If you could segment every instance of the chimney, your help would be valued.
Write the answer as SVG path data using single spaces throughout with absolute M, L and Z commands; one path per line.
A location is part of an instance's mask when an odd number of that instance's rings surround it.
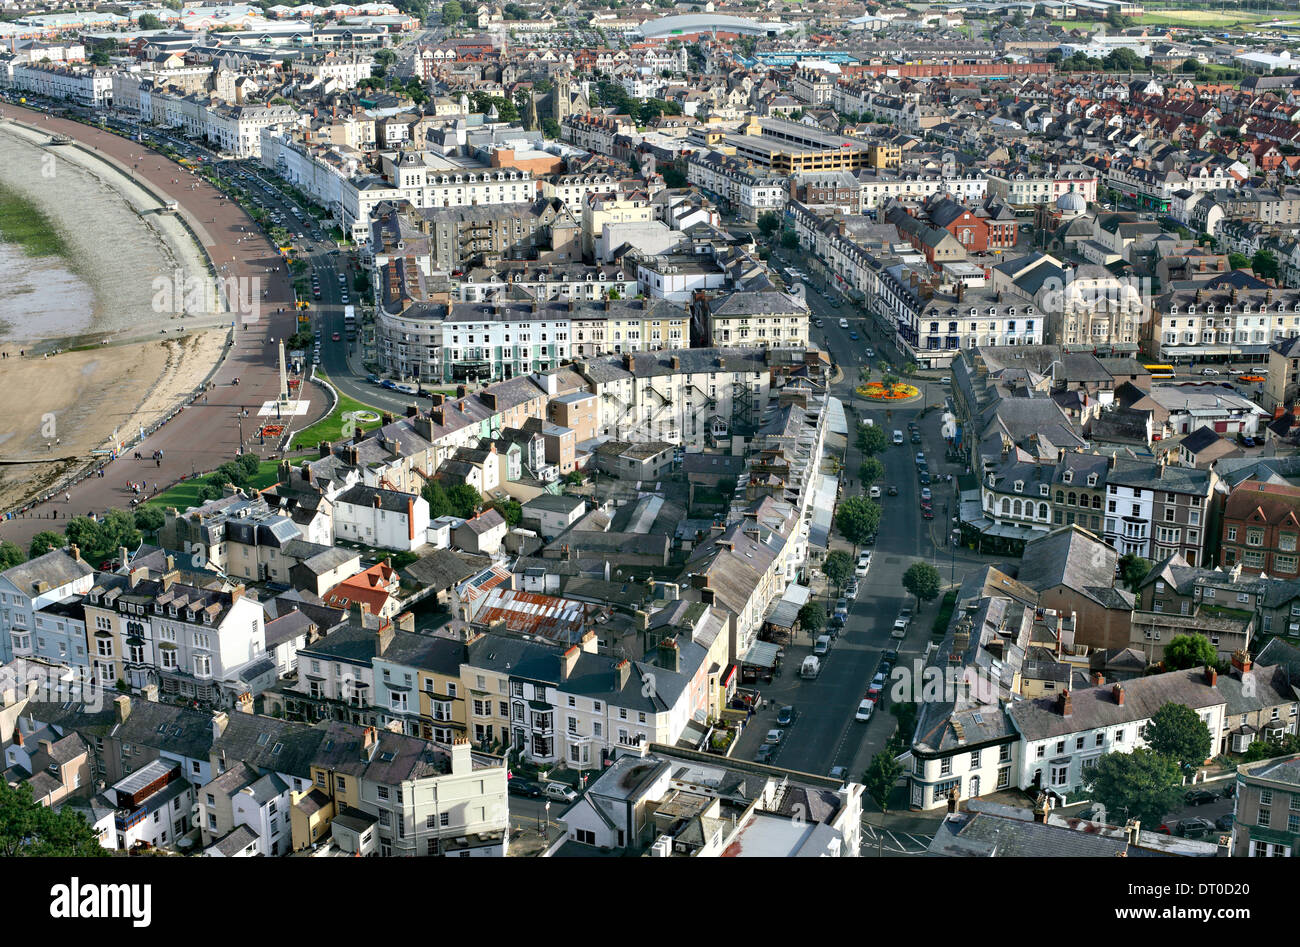
M 114 702 L 116 710 L 116 719 L 119 724 L 123 723 L 129 718 L 131 711 L 131 699 L 129 695 L 120 695 L 114 698 Z
M 431 400 L 431 405 L 435 407 L 441 406 L 445 400 L 445 395 L 440 392 L 433 392 Z
M 357 466 L 359 462 L 359 450 L 354 446 L 349 446 L 347 449 L 347 461 L 350 466 Z
M 245 691 L 236 698 L 236 708 L 239 712 L 250 715 L 254 713 L 254 701 L 252 693 Z
M 567 681 L 572 673 L 582 650 L 578 645 L 573 645 L 566 650 L 562 656 L 561 669 L 561 681 Z
M 389 425 L 393 423 L 395 419 L 394 415 L 390 412 L 382 412 L 382 423 L 385 425 Z
M 1243 675 L 1251 670 L 1252 663 L 1248 653 L 1243 650 L 1237 650 L 1232 656 L 1231 662 L 1233 668 Z
M 332 449 L 332 443 L 328 441 L 321 441 L 318 446 L 319 459 L 327 458 L 331 455 Z M 304 468 L 306 465 L 306 461 L 304 461 Z
M 1091 682 L 1094 687 L 1099 687 L 1104 685 L 1105 681 L 1103 674 L 1099 671 L 1094 671 L 1091 675 Z
M 229 721 L 228 714 L 224 711 L 215 711 L 212 715 L 211 719 L 214 742 L 221 739 L 228 725 Z
M 466 396 L 467 390 L 466 386 L 462 384 L 456 387 L 456 399 L 462 399 Z
M 1212 688 L 1217 686 L 1217 670 L 1212 666 L 1206 665 L 1204 669 L 1204 680 L 1207 686 L 1212 687 Z
M 444 409 L 440 406 L 432 409 L 431 414 L 434 423 L 440 426 L 445 426 L 445 416 Z
M 635 624 L 638 631 L 644 631 L 648 630 L 649 620 L 649 613 L 643 610 L 638 610 L 634 612 Z
M 376 632 L 377 644 L 377 654 L 381 656 L 385 653 L 387 648 L 391 643 L 395 634 L 395 629 L 393 624 L 390 620 L 384 619 L 380 623 Z
M 1112 695 L 1117 706 L 1124 706 L 1124 689 L 1122 685 L 1117 683 L 1112 686 Z
M 360 753 L 360 758 L 362 762 L 368 762 L 373 758 L 374 753 L 378 746 L 378 736 L 376 728 L 372 726 L 368 726 L 364 729 Z
M 1140 836 L 1140 820 L 1130 820 L 1125 824 L 1125 829 L 1128 845 L 1133 846 L 1137 846 Z
M 624 353 L 623 362 L 625 370 L 630 372 L 633 370 L 635 362 L 634 357 L 629 353 Z
M 413 418 L 417 416 L 419 412 L 418 407 L 413 404 L 407 406 L 405 412 L 405 417 L 409 418 Z
M 1058 709 L 1063 717 L 1068 718 L 1072 716 L 1072 703 L 1069 691 L 1067 688 L 1061 692 L 1058 698 Z
M 614 670 L 616 680 L 615 682 L 616 690 L 621 690 L 627 683 L 630 672 L 630 663 L 626 658 L 617 663 Z
M 382 498 L 377 492 L 373 497 L 373 506 L 376 508 L 380 508 L 382 505 Z
M 458 737 L 453 740 L 451 755 L 451 771 L 453 775 L 469 774 L 472 767 L 471 744 L 467 737 Z
M 680 653 L 676 639 L 670 637 L 660 641 L 657 648 L 658 665 L 664 669 L 676 672 L 680 672 Z
M 81 561 L 80 551 L 79 546 L 75 544 L 71 544 L 69 547 L 69 551 L 75 561 Z
M 148 684 L 141 688 L 142 695 L 147 702 L 157 703 L 159 698 L 159 690 L 157 684 Z

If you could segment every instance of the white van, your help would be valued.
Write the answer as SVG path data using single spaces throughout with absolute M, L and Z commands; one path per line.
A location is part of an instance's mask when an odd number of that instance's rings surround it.
M 819 657 L 824 656 L 828 653 L 831 643 L 831 639 L 829 635 L 822 635 L 817 640 L 813 649 L 813 655 Z
M 841 318 L 839 321 L 839 327 L 843 329 L 849 328 L 849 321 L 845 318 Z
M 905 442 L 903 432 L 900 430 L 894 430 L 892 440 L 894 445 L 903 445 Z

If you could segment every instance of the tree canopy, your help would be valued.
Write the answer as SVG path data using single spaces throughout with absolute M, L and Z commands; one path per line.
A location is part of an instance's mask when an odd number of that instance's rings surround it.
M 940 589 L 940 577 L 936 568 L 928 563 L 918 561 L 913 563 L 904 574 L 902 582 L 904 588 L 911 594 L 916 597 L 919 607 L 921 603 L 933 600 L 938 597 Z
M 10 541 L 0 542 L 0 572 L 26 561 L 27 557 L 21 547 Z
M 0 780 L 0 857 L 106 857 L 109 853 L 100 844 L 97 836 L 81 814 L 65 807 L 57 812 L 34 801 L 30 786 L 24 783 L 12 789 L 5 780 Z
M 1152 566 L 1151 561 L 1135 554 L 1129 553 L 1120 557 L 1119 561 L 1120 575 L 1122 580 L 1130 591 L 1136 592 L 1140 584 L 1146 577 Z
M 1203 762 L 1210 756 L 1212 748 L 1212 738 L 1208 728 L 1195 711 L 1187 706 L 1170 702 L 1165 704 L 1155 713 L 1147 727 L 1146 742 L 1151 749 L 1188 766 L 1194 766 Z
M 1165 647 L 1163 662 L 1168 670 L 1178 670 L 1215 664 L 1217 660 L 1217 652 L 1212 644 L 1203 634 L 1192 633 L 1174 636 Z
M 1129 753 L 1115 752 L 1100 757 L 1092 768 L 1084 770 L 1086 784 L 1094 800 L 1104 808 L 1107 823 L 1123 825 L 1126 819 L 1135 819 L 1152 831 L 1159 827 L 1166 814 L 1181 807 L 1183 791 L 1178 764 L 1172 759 L 1143 746 Z
M 863 486 L 867 487 L 882 477 L 884 473 L 884 467 L 880 460 L 873 457 L 869 457 L 859 466 L 859 475 Z
M 449 26 L 454 25 L 460 21 L 464 16 L 464 10 L 461 4 L 455 0 L 448 0 L 441 6 L 441 18 L 443 23 Z
M 857 445 L 860 451 L 869 456 L 878 454 L 886 450 L 889 444 L 889 440 L 883 429 L 876 425 L 860 426 L 857 438 Z
M 853 496 L 842 502 L 836 514 L 835 522 L 841 533 L 855 546 L 863 543 L 878 530 L 881 517 L 881 508 L 878 504 L 863 496 Z
M 822 564 L 822 572 L 827 576 L 828 580 L 838 587 L 842 587 L 847 584 L 852 575 L 854 567 L 853 561 L 849 554 L 841 550 L 836 550 L 829 553 Z
M 810 635 L 815 636 L 825 627 L 826 621 L 825 612 L 822 607 L 813 602 L 809 602 L 800 608 L 798 615 L 798 620 L 801 628 Z

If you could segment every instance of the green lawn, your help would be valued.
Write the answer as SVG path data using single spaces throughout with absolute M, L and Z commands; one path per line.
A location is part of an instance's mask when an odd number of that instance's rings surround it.
M 205 475 L 178 483 L 149 501 L 144 505 L 155 506 L 162 508 L 175 507 L 178 511 L 201 505 L 198 496 L 199 489 L 208 483 Z M 263 489 L 278 482 L 279 460 L 264 460 L 259 465 L 258 474 L 244 486 L 248 489 Z
M 344 439 L 343 428 L 346 421 L 344 414 L 357 411 L 369 411 L 379 414 L 383 412 L 339 392 L 339 403 L 331 414 L 295 435 L 290 449 L 315 449 L 321 441 L 337 442 Z M 380 426 L 382 422 L 356 425 L 362 430 L 371 430 Z

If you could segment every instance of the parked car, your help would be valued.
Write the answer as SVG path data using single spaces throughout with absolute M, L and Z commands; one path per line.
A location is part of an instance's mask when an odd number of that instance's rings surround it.
M 898 495 L 898 489 L 896 485 L 890 485 L 887 490 L 887 495 L 892 497 Z
M 839 327 L 843 329 L 849 328 L 849 324 L 847 318 L 841 318 L 839 321 Z
M 777 721 L 778 727 L 787 727 L 791 725 L 794 719 L 795 713 L 795 708 L 791 705 L 787 705 L 782 707 L 778 713 Z
M 574 801 L 578 795 L 574 789 L 562 783 L 556 782 L 550 782 L 545 785 L 544 794 L 547 798 L 568 803 Z
M 771 729 L 766 734 L 764 742 L 769 745 L 775 746 L 780 744 L 784 736 L 784 731 L 780 729 Z
M 869 496 L 873 499 L 877 499 L 881 497 L 881 488 L 877 485 L 872 485 L 869 490 Z
M 1192 839 L 1201 838 L 1216 831 L 1214 823 L 1207 819 L 1201 818 L 1191 818 L 1178 821 L 1175 827 L 1174 834 L 1186 838 Z
M 1218 798 L 1217 794 L 1212 791 L 1201 789 L 1185 792 L 1185 803 L 1189 806 L 1198 806 L 1202 804 L 1214 802 Z
M 923 487 L 920 492 L 921 500 L 924 502 L 930 502 L 932 499 L 932 491 L 927 487 Z
M 775 746 L 765 743 L 760 746 L 755 756 L 755 762 L 764 764 L 769 763 L 775 750 Z
M 1254 448 L 1256 445 L 1254 438 L 1244 435 L 1241 438 L 1241 445 L 1248 448 Z
M 951 377 L 946 375 L 940 378 L 940 383 L 946 385 L 951 383 Z
M 922 470 L 919 475 L 919 481 L 922 486 L 928 485 L 932 482 L 928 471 Z
M 848 771 L 846 766 L 834 766 L 829 772 L 829 778 L 840 780 L 846 780 Z
M 851 331 L 849 334 L 850 339 L 853 341 L 857 341 L 859 338 L 857 331 Z
M 543 794 L 542 789 L 536 784 L 526 780 L 518 778 L 511 778 L 507 784 L 509 794 L 530 798 L 540 798 Z
M 866 575 L 870 567 L 872 559 L 872 555 L 870 551 L 865 551 L 860 554 L 854 574 L 860 577 Z
M 922 438 L 919 432 L 913 432 L 911 436 L 911 442 L 914 444 L 918 444 L 922 443 Z
M 875 702 L 865 697 L 859 704 L 855 716 L 855 720 L 861 722 L 869 721 L 875 706 Z
M 924 506 L 921 510 L 922 519 L 930 520 L 934 519 L 934 513 L 932 507 L 928 506 Z
M 1201 371 L 1202 376 L 1215 376 L 1219 374 L 1217 370 L 1210 368 L 1206 368 Z
M 878 672 L 869 685 L 867 696 L 875 699 L 882 691 L 886 679 L 884 674 Z
M 918 452 L 915 457 L 915 462 L 917 466 L 922 467 L 927 465 L 927 461 L 924 452 Z
M 904 444 L 904 437 L 901 430 L 894 430 L 892 439 L 894 445 L 900 445 Z

